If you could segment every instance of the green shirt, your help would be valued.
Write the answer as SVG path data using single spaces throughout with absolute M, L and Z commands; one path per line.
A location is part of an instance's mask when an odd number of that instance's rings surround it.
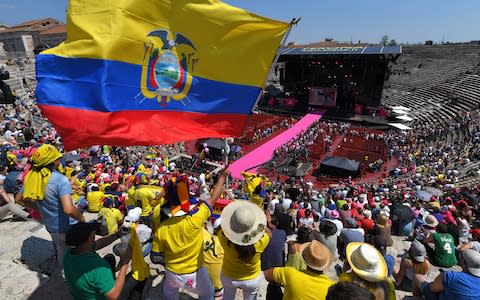
M 434 240 L 435 248 L 434 259 L 436 263 L 442 267 L 451 267 L 457 264 L 457 260 L 455 254 L 455 247 L 454 240 L 451 234 L 447 233 L 433 233 L 432 236 Z
M 94 251 L 78 255 L 73 255 L 70 249 L 66 251 L 64 258 L 64 266 L 65 278 L 70 291 L 74 299 L 82 300 L 93 299 L 107 299 L 104 295 L 112 290 L 115 284 L 115 282 L 113 274 L 109 264 L 96 253 Z

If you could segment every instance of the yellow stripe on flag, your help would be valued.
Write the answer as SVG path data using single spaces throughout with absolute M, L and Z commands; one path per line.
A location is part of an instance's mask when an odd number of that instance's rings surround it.
M 281 41 L 289 27 L 288 23 L 272 20 L 229 5 L 217 0 L 154 0 L 69 0 L 67 23 L 68 36 L 66 41 L 57 47 L 42 52 L 42 54 L 52 54 L 65 57 L 92 58 L 112 60 L 141 65 L 144 61 L 145 49 L 153 39 L 146 36 L 150 32 L 164 28 L 170 32 L 169 39 L 174 40 L 175 34 L 179 33 L 186 37 L 195 45 L 196 50 L 188 60 L 195 60 L 192 75 L 216 81 L 261 87 Z M 186 45 L 177 45 L 178 51 L 188 52 L 190 47 Z

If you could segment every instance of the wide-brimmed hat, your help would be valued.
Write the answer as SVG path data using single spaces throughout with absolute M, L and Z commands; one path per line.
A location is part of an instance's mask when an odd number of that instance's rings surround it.
M 327 269 L 331 265 L 333 260 L 333 256 L 329 249 L 324 245 L 317 240 L 313 240 L 312 242 L 302 244 L 299 250 L 302 254 L 302 256 L 307 266 L 314 270 L 319 271 L 323 271 Z
M 419 241 L 418 240 L 414 240 L 411 244 L 410 249 L 410 254 L 413 259 L 418 262 L 423 262 L 425 261 L 426 249 L 424 245 Z
M 425 214 L 422 219 L 423 220 L 423 224 L 425 225 L 433 228 L 437 226 L 438 225 L 438 221 L 436 217 L 433 215 L 429 214 Z
M 263 237 L 264 231 L 267 223 L 265 214 L 258 206 L 250 202 L 241 200 L 237 200 L 227 205 L 223 210 L 221 214 L 221 227 L 226 237 L 235 244 L 240 245 L 250 245 L 254 244 Z
M 387 278 L 388 272 L 387 265 L 382 255 L 374 246 L 367 243 L 357 242 L 350 242 L 346 248 L 346 257 L 354 273 L 364 280 L 371 282 L 379 282 L 384 280 Z
M 480 253 L 472 249 L 467 249 L 463 251 L 462 252 L 462 256 L 465 261 L 466 264 L 468 269 L 468 272 L 474 276 L 479 277 L 480 277 Z

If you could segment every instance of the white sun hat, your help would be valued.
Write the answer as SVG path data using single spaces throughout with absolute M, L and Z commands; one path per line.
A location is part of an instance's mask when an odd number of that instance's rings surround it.
M 223 232 L 228 239 L 235 244 L 244 246 L 254 244 L 264 236 L 266 225 L 266 217 L 263 211 L 256 205 L 248 201 L 242 200 L 236 200 L 225 207 L 221 214 L 221 225 Z
M 375 247 L 367 243 L 355 242 L 350 242 L 346 248 L 346 257 L 354 273 L 361 278 L 370 282 L 379 282 L 384 280 L 387 278 L 388 274 L 387 266 L 383 256 L 381 254 Z

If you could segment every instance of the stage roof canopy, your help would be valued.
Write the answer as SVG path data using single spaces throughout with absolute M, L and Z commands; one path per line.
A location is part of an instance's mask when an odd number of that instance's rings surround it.
M 326 166 L 333 167 L 346 170 L 355 172 L 358 171 L 360 163 L 356 161 L 354 161 L 344 157 L 332 157 L 328 156 L 324 158 L 324 159 L 321 163 L 321 165 Z
M 374 46 L 350 46 L 328 47 L 305 47 L 285 48 L 280 51 L 280 55 L 342 55 L 363 55 L 396 54 L 402 54 L 402 46 L 386 46 L 376 45 Z

